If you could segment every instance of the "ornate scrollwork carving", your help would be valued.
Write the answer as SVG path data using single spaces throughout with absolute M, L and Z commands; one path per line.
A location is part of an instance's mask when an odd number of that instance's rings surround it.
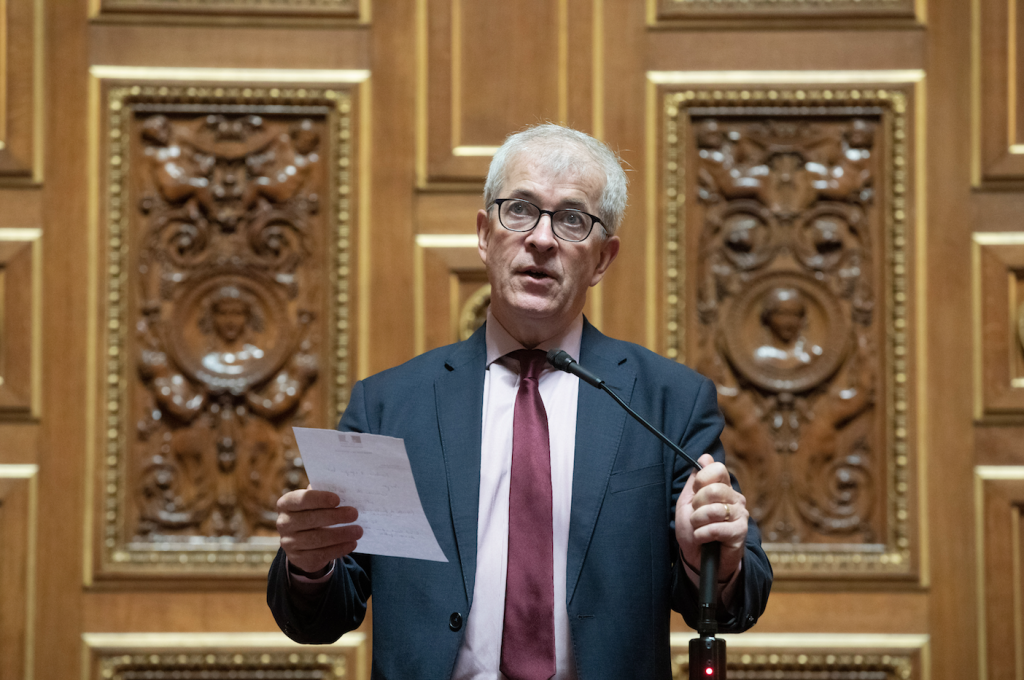
M 312 251 L 306 220 L 319 204 L 307 181 L 319 158 L 320 135 L 311 118 L 275 126 L 257 115 L 211 115 L 189 118 L 156 114 L 142 121 L 140 139 L 149 163 L 149 190 L 139 205 L 148 222 L 138 269 L 143 312 L 136 328 L 141 347 L 138 372 L 148 392 L 148 404 L 138 425 L 139 517 L 136 540 L 194 533 L 240 539 L 273 529 L 279 494 L 305 483 L 289 425 L 304 422 L 312 407 L 305 395 L 318 376 L 312 311 L 308 310 L 310 281 L 301 286 L 302 270 Z
M 763 117 L 740 121 L 710 116 L 694 121 L 694 142 L 698 156 L 695 190 L 703 217 L 698 264 L 699 368 L 716 381 L 727 426 L 724 438 L 729 458 L 751 500 L 751 511 L 771 542 L 875 541 L 879 532 L 875 441 L 869 434 L 875 414 L 874 382 L 880 367 L 873 340 L 878 331 L 872 318 L 875 257 L 870 236 L 870 217 L 878 175 L 875 147 L 877 120 L 861 117 L 824 121 Z

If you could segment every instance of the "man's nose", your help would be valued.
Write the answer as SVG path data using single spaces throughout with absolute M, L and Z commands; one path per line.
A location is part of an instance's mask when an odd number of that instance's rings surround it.
M 526 242 L 539 250 L 547 250 L 557 245 L 557 239 L 554 234 L 553 229 L 553 224 L 551 216 L 547 214 L 543 214 L 535 228 L 528 233 Z

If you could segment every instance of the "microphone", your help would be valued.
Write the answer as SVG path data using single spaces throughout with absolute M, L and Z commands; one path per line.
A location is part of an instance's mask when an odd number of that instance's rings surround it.
M 715 637 L 717 630 L 716 605 L 716 586 L 721 543 L 712 542 L 701 545 L 701 563 L 698 595 L 700 615 L 697 628 L 699 637 L 692 639 L 689 646 L 691 680 L 700 680 L 725 678 L 726 658 L 725 641 Z M 562 349 L 555 348 L 548 351 L 547 360 L 554 368 L 574 375 L 611 396 L 627 413 L 698 470 L 702 469 L 701 465 L 660 431 L 645 420 L 626 404 L 600 377 L 584 368 Z
M 556 348 L 548 351 L 547 356 L 547 361 L 556 369 L 575 375 L 589 384 L 600 389 L 602 388 L 604 381 L 589 371 L 585 369 L 572 359 L 568 353 L 561 349 Z
M 555 348 L 548 351 L 547 360 L 554 368 L 575 375 L 589 384 L 606 392 L 630 415 L 676 453 L 690 463 L 695 469 L 699 470 L 703 467 L 681 448 L 633 410 L 612 390 L 608 386 L 605 381 L 590 371 L 584 368 L 562 349 Z

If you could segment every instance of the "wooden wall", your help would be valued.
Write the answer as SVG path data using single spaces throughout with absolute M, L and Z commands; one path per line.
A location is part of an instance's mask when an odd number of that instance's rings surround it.
M 631 187 L 619 261 L 588 302 L 587 315 L 608 334 L 645 345 L 703 371 L 719 383 L 729 455 L 762 526 L 777 578 L 768 609 L 754 631 L 729 640 L 730 672 L 740 677 L 1019 678 L 1024 659 L 1021 509 L 1024 498 L 1024 164 L 1017 3 L 997 0 L 408 0 L 9 0 L 0 3 L 0 573 L 0 677 L 232 677 L 243 671 L 284 678 L 295 668 L 336 678 L 368 678 L 370 624 L 331 647 L 299 649 L 278 634 L 264 602 L 264 573 L 274 549 L 273 499 L 305 481 L 289 427 L 333 425 L 354 380 L 464 336 L 480 319 L 489 291 L 474 246 L 474 221 L 490 154 L 508 133 L 541 120 L 567 123 L 607 141 L 628 164 Z M 674 668 L 685 678 L 687 627 L 673 619 Z M 799 338 L 775 317 L 787 302 L 799 321 Z

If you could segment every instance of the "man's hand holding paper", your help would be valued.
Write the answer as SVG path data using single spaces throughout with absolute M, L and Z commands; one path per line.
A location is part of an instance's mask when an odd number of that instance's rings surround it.
M 352 524 L 358 517 L 357 509 L 350 506 L 340 506 L 340 497 L 333 492 L 310 489 L 291 491 L 280 498 L 277 505 L 279 514 L 276 526 L 281 536 L 281 545 L 287 556 L 290 564 L 304 572 L 315 574 L 325 569 L 336 559 L 343 557 L 354 551 L 363 533 L 362 527 Z
M 446 562 L 422 508 L 403 440 L 392 437 L 297 427 L 293 429 L 310 483 L 310 489 L 288 493 L 280 500 L 278 527 L 282 537 L 282 546 L 291 564 L 306 572 L 317 572 L 338 558 L 354 552 Z

